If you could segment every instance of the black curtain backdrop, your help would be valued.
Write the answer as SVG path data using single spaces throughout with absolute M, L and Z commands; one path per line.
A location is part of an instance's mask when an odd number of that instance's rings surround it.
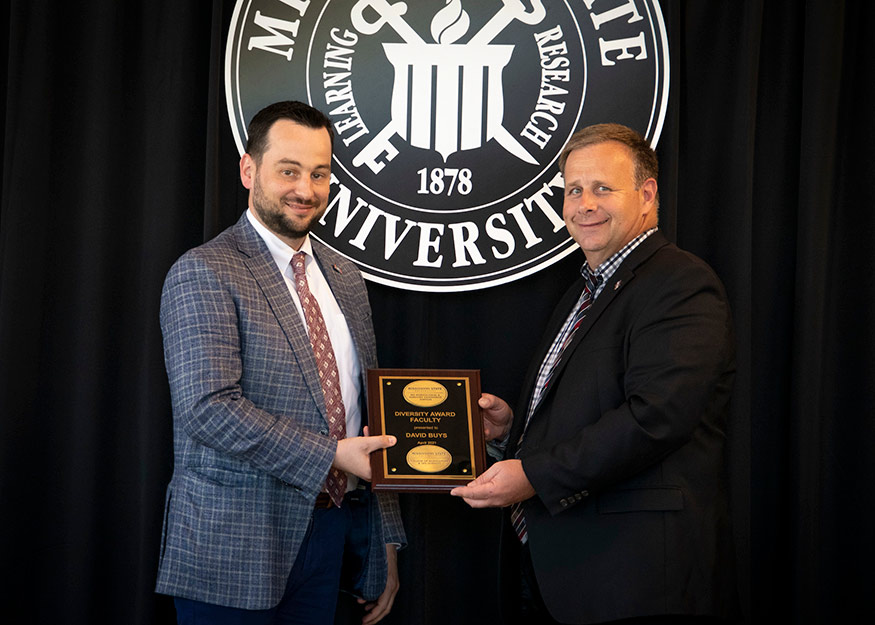
M 0 560 L 3 621 L 54 624 L 174 624 L 172 601 L 153 593 L 164 491 L 171 470 L 171 416 L 157 316 L 163 276 L 178 255 L 229 226 L 246 206 L 225 109 L 222 75 L 224 44 L 233 1 L 78 2 L 12 1 L 0 43 L 3 173 L 0 211 Z M 664 0 L 672 58 L 669 111 L 661 141 L 661 224 L 668 237 L 709 261 L 728 286 L 737 325 L 739 367 L 730 433 L 731 477 L 740 591 L 747 623 L 872 622 L 875 612 L 869 593 L 875 588 L 875 362 L 874 285 L 870 256 L 875 240 L 875 217 L 864 190 L 875 174 L 872 152 L 875 5 L 870 2 L 795 0 L 717 2 Z M 583 260 L 578 253 L 544 272 L 507 285 L 464 294 L 424 294 L 370 285 L 381 365 L 480 368 L 485 389 L 515 400 L 525 367 L 547 315 Z M 447 496 L 405 495 L 401 500 L 411 546 L 400 555 L 402 586 L 389 624 L 495 623 L 497 607 L 497 512 L 472 510 Z M 343 605 L 337 622 L 355 622 Z

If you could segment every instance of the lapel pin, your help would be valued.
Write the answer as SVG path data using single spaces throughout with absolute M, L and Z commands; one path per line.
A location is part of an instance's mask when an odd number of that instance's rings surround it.
M 618 280 L 614 285 L 614 289 L 615 291 L 618 290 L 622 283 L 622 280 Z
M 335 271 L 340 274 L 342 274 L 343 273 L 341 269 L 336 265 L 338 264 L 333 264 L 332 266 Z

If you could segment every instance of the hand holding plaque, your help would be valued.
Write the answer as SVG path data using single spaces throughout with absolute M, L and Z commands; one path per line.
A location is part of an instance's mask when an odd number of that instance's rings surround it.
M 474 479 L 485 469 L 485 451 L 482 419 L 477 401 L 480 395 L 479 370 L 372 369 L 368 371 L 369 409 L 369 430 L 372 435 L 389 434 L 398 438 L 395 446 L 377 451 L 371 455 L 373 489 L 412 492 L 447 492 Z

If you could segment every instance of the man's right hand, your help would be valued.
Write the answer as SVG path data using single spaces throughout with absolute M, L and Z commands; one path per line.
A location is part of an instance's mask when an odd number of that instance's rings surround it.
M 386 435 L 379 436 L 365 436 L 346 438 L 338 441 L 333 466 L 347 473 L 355 475 L 367 481 L 371 480 L 370 454 L 375 451 L 396 445 L 397 440 L 394 436 Z
M 510 428 L 513 418 L 512 410 L 504 400 L 491 394 L 483 393 L 478 401 L 480 407 L 482 412 L 484 424 L 484 434 L 487 441 L 504 438 Z

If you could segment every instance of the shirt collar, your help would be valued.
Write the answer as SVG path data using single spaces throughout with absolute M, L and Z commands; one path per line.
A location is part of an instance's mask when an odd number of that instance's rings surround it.
M 594 269 L 589 268 L 588 262 L 584 262 L 581 268 L 581 275 L 586 279 L 590 280 L 599 286 L 604 285 L 622 263 L 636 247 L 642 243 L 645 239 L 657 231 L 658 227 L 654 227 L 640 234 L 628 243 L 611 257 Z

